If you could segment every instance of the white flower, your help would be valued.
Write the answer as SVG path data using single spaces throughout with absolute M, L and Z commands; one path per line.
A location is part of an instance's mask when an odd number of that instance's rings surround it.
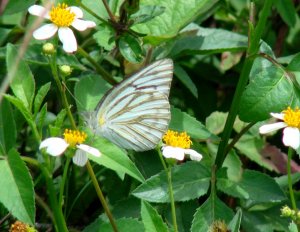
M 165 143 L 162 147 L 162 153 L 165 158 L 173 158 L 179 160 L 183 160 L 185 156 L 185 155 L 189 155 L 191 160 L 199 161 L 202 159 L 202 155 L 196 151 L 192 149 L 190 149 L 190 144 L 191 146 L 192 142 L 186 132 L 179 133 L 171 130 L 168 130 L 164 136 L 163 135 L 163 140 Z
M 271 113 L 271 116 L 277 119 L 283 120 L 284 121 L 261 126 L 258 131 L 262 134 L 265 134 L 271 132 L 284 128 L 283 131 L 283 136 L 282 140 L 285 146 L 289 146 L 295 149 L 298 149 L 300 144 L 300 134 L 299 130 L 300 126 L 300 111 L 299 109 L 293 110 L 289 107 L 281 113 Z
M 83 13 L 81 9 L 75 6 L 68 7 L 65 3 L 56 5 L 58 6 L 54 7 L 48 12 L 44 7 L 38 5 L 34 5 L 28 8 L 28 12 L 33 15 L 49 19 L 52 23 L 44 25 L 33 32 L 33 37 L 38 40 L 43 40 L 48 39 L 54 36 L 58 32 L 59 39 L 63 44 L 63 48 L 66 52 L 71 53 L 77 51 L 77 42 L 73 32 L 69 27 L 71 26 L 79 31 L 83 31 L 89 28 L 95 27 L 97 25 L 92 21 L 87 21 L 80 19 L 83 17 Z
M 185 155 L 189 155 L 191 160 L 199 161 L 202 159 L 202 155 L 200 154 L 196 151 L 192 149 L 184 149 L 179 147 L 165 146 L 165 144 L 162 148 L 162 153 L 165 158 L 173 158 L 181 161 L 184 159 Z
M 88 159 L 86 155 L 86 153 L 88 153 L 97 157 L 100 157 L 101 155 L 100 151 L 97 149 L 88 145 L 81 143 L 85 140 L 86 136 L 87 135 L 83 132 L 69 130 L 65 130 L 64 136 L 64 140 L 63 138 L 55 137 L 51 137 L 46 139 L 42 141 L 39 147 L 39 149 L 46 148 L 46 152 L 51 155 L 54 156 L 58 156 L 62 154 L 69 146 L 78 148 L 77 149 L 72 159 L 75 164 L 81 167 L 85 165 Z

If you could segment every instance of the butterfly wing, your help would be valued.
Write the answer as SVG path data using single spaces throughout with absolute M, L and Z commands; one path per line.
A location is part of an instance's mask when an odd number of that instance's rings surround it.
M 168 99 L 173 72 L 173 62 L 169 59 L 164 59 L 155 62 L 146 67 L 117 85 L 101 100 L 96 109 L 96 119 L 98 124 L 96 133 L 105 137 L 119 146 L 128 149 L 132 149 L 137 151 L 141 151 L 153 149 L 158 143 L 168 128 L 170 117 L 170 105 Z

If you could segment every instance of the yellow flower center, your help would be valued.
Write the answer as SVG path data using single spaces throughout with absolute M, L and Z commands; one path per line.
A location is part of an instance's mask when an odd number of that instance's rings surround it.
M 66 27 L 70 26 L 73 22 L 75 18 L 75 13 L 71 12 L 70 9 L 66 9 L 68 8 L 68 5 L 64 3 L 60 4 L 60 3 L 55 7 L 53 6 L 49 14 L 50 15 L 50 19 L 53 23 L 59 27 Z
M 287 109 L 283 111 L 284 115 L 284 119 L 283 119 L 286 124 L 290 127 L 295 127 L 300 129 L 300 111 L 298 107 L 294 110 L 292 110 L 289 106 Z
M 168 130 L 163 137 L 163 140 L 166 145 L 175 147 L 179 147 L 185 149 L 189 149 L 192 143 L 191 139 L 190 141 L 190 136 L 188 136 L 186 132 L 183 132 L 179 133 L 175 131 L 169 130 Z
M 85 140 L 87 136 L 85 132 L 82 132 L 77 130 L 73 130 L 65 129 L 64 136 L 64 140 L 72 147 L 73 147 L 78 144 L 82 144 Z

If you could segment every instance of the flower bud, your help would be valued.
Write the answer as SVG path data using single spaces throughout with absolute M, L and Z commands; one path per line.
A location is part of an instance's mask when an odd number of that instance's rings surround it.
M 67 76 L 69 76 L 72 72 L 72 68 L 68 65 L 63 65 L 59 67 L 60 70 L 62 75 Z
M 286 217 L 292 217 L 294 214 L 295 213 L 294 210 L 291 209 L 287 206 L 283 206 L 285 207 L 281 208 L 281 216 Z
M 43 53 L 47 55 L 51 55 L 55 53 L 55 48 L 53 44 L 51 43 L 47 43 L 43 45 Z

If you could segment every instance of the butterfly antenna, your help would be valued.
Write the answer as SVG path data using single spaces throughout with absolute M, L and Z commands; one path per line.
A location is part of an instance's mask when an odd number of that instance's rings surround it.
M 71 96 L 73 98 L 77 105 L 83 108 L 84 108 L 84 106 L 74 95 L 70 90 L 65 83 L 65 82 L 62 81 L 62 84 L 63 86 Z

